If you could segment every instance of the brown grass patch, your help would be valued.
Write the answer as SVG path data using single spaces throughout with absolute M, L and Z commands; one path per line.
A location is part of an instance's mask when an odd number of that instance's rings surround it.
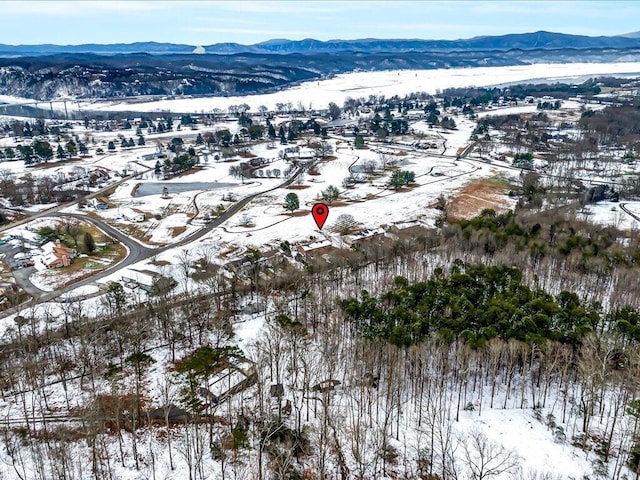
M 398 151 L 393 155 L 398 156 L 403 156 L 407 155 L 407 152 L 402 150 L 400 151 Z
M 292 185 L 288 187 L 287 188 L 287 189 L 294 190 L 301 190 L 306 189 L 310 187 L 309 185 Z
M 247 152 L 242 152 L 238 154 L 238 155 L 243 158 L 257 158 L 257 155 Z
M 449 213 L 448 217 L 449 221 L 454 221 L 472 218 L 480 214 L 483 209 L 493 209 L 498 212 L 503 211 L 508 209 L 508 205 L 504 196 L 507 191 L 507 187 L 499 182 L 488 180 L 480 180 L 468 184 L 460 191 L 455 195 L 449 206 Z
M 150 232 L 147 231 L 136 225 L 123 223 L 109 222 L 111 226 L 133 237 L 145 242 L 150 245 L 155 246 L 161 246 L 165 244 L 151 241 L 147 238 Z

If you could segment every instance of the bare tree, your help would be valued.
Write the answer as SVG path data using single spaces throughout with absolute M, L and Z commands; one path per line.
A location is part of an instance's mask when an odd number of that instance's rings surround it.
M 462 450 L 468 471 L 468 478 L 475 480 L 482 480 L 498 476 L 504 473 L 511 473 L 515 474 L 520 468 L 521 459 L 513 450 L 509 450 L 499 444 L 488 439 L 486 435 L 479 431 L 475 430 L 470 432 L 467 438 L 461 441 Z

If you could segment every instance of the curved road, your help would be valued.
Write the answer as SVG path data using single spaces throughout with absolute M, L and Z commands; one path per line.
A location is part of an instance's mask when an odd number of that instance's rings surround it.
M 19 308 L 23 308 L 40 303 L 50 301 L 72 290 L 92 283 L 130 265 L 137 263 L 170 249 L 186 245 L 204 236 L 236 214 L 257 197 L 292 184 L 303 170 L 300 166 L 289 178 L 277 185 L 264 191 L 254 193 L 243 198 L 234 204 L 213 221 L 187 236 L 180 241 L 163 247 L 151 248 L 143 245 L 101 220 L 81 214 L 56 212 L 58 210 L 67 206 L 57 207 L 52 211 L 46 211 L 29 218 L 29 221 L 35 217 L 71 217 L 90 222 L 110 236 L 116 239 L 128 249 L 128 256 L 121 261 L 85 279 L 75 282 L 68 286 L 51 292 L 44 292 L 19 306 L 5 311 L 0 314 L 0 318 L 16 312 Z

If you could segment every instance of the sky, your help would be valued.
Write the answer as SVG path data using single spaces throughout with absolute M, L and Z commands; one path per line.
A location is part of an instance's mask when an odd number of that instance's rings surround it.
M 37 44 L 128 43 L 140 41 L 150 41 L 200 45 L 228 42 L 251 44 L 275 38 L 302 39 L 410 38 L 433 39 L 454 39 L 485 35 L 531 32 L 541 30 L 584 35 L 616 35 L 640 30 L 640 1 L 413 1 L 340 1 L 336 0 L 306 1 L 229 0 L 225 1 L 126 1 L 54 1 L 0 0 L 0 44 Z

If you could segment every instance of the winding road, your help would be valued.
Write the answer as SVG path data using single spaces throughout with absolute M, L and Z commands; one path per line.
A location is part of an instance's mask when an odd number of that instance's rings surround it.
M 54 291 L 37 293 L 39 289 L 32 289 L 28 287 L 33 295 L 32 299 L 0 314 L 0 319 L 27 307 L 40 303 L 51 301 L 70 291 L 93 283 L 100 279 L 110 275 L 121 269 L 144 260 L 171 249 L 189 244 L 203 237 L 235 215 L 256 198 L 269 192 L 291 185 L 304 170 L 300 166 L 290 177 L 277 185 L 266 190 L 248 195 L 235 203 L 226 210 L 218 217 L 206 225 L 177 242 L 163 247 L 153 248 L 143 245 L 100 219 L 81 214 L 59 212 L 63 209 L 78 202 L 71 202 L 34 215 L 28 218 L 4 227 L 4 230 L 26 223 L 36 218 L 51 217 L 57 218 L 62 217 L 68 217 L 75 218 L 92 223 L 98 228 L 115 239 L 127 248 L 128 254 L 123 260 L 85 279 L 73 283 L 63 288 Z M 128 178 L 121 181 L 115 185 L 125 182 Z M 90 195 L 95 196 L 100 194 L 97 192 Z M 113 188 L 112 184 L 109 188 Z

